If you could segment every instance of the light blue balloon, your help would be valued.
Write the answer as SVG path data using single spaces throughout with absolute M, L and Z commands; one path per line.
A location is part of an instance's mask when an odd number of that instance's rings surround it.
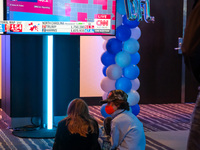
M 134 80 L 135 79 L 139 76 L 140 72 L 140 71 L 137 65 L 130 65 L 128 66 L 123 69 L 123 75 L 127 78 L 131 80 Z
M 125 7 L 124 0 L 117 0 L 117 12 L 122 15 L 125 15 L 126 13 Z
M 137 52 L 138 52 L 138 51 L 140 47 L 139 42 L 135 39 L 132 38 L 128 39 L 128 40 L 124 42 L 123 49 L 125 51 L 131 54 L 133 54 Z
M 131 38 L 133 38 L 137 40 L 139 39 L 141 35 L 141 31 L 139 27 L 137 27 L 132 29 L 131 30 Z
M 127 92 L 128 96 L 128 99 L 127 100 L 129 104 L 129 106 L 132 106 L 138 104 L 139 100 L 140 100 L 140 96 L 138 92 L 134 90 L 131 90 L 128 94 Z
M 137 52 L 133 54 L 131 54 L 131 64 L 137 65 L 139 63 L 140 59 L 140 54 Z
M 121 67 L 116 64 L 112 64 L 114 65 L 111 65 L 107 68 L 106 73 L 107 77 L 111 79 L 112 80 L 116 80 L 121 77 L 123 72 Z
M 131 61 L 131 57 L 130 54 L 124 51 L 120 51 L 122 52 L 117 53 L 115 57 L 115 60 L 116 64 L 123 68 L 124 67 L 125 67 L 129 65 L 130 65 Z
M 128 93 L 131 89 L 132 88 L 132 84 L 130 80 L 129 79 L 125 77 L 120 77 L 122 78 L 117 79 L 115 85 L 116 89 L 118 89 L 122 90 L 126 93 Z

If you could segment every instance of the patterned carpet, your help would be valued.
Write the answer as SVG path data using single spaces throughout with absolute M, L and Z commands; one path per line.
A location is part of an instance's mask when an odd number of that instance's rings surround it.
M 189 104 L 141 104 L 140 107 L 140 112 L 137 117 L 139 118 L 142 123 L 143 123 L 145 132 L 167 131 L 171 131 L 186 130 L 190 128 L 190 123 L 191 115 L 193 111 L 195 103 L 191 103 Z M 104 118 L 101 114 L 100 112 L 101 106 L 89 106 L 90 112 L 99 122 L 103 122 Z
M 145 131 L 146 132 L 170 131 L 188 130 L 190 125 L 190 120 L 191 116 L 194 106 L 194 104 L 161 104 L 151 105 L 153 104 L 146 105 L 142 104 L 144 105 L 140 105 L 140 112 L 138 116 L 137 117 L 143 122 Z M 2 121 L 0 121 L 0 149 L 3 150 L 43 150 L 52 149 L 53 143 L 54 143 L 54 139 L 41 139 L 19 138 L 13 135 L 12 134 L 12 130 L 8 129 L 6 123 Z M 172 150 L 172 148 L 171 148 L 166 145 L 164 145 L 147 136 L 146 137 L 146 150 Z M 102 116 L 100 112 L 101 107 L 99 106 L 89 106 L 90 112 L 99 122 L 102 122 L 104 118 Z

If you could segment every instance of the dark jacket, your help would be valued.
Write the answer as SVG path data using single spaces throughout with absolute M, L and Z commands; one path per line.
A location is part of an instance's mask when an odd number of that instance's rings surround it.
M 200 84 L 200 0 L 195 0 L 195 2 L 192 10 L 187 21 L 186 25 L 184 38 L 182 47 L 182 51 L 184 56 L 186 66 L 192 71 L 195 77 Z
M 99 130 L 98 131 L 98 133 L 89 133 L 87 136 L 87 137 L 80 136 L 80 134 L 71 134 L 68 129 L 68 127 L 66 124 L 67 119 L 65 119 L 61 121 L 58 123 L 57 133 L 56 131 L 55 141 L 53 146 L 53 150 L 100 150 L 100 146 L 98 142 Z M 98 129 L 98 126 L 97 122 L 94 119 L 96 126 L 95 128 Z

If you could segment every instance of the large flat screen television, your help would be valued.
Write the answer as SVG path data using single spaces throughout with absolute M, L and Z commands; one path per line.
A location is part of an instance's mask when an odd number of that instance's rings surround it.
M 0 23 L 4 26 L 4 32 L 8 34 L 58 34 L 81 35 L 115 35 L 115 20 L 116 4 L 116 0 L 6 0 L 4 6 L 6 6 L 5 10 L 6 14 L 4 21 Z

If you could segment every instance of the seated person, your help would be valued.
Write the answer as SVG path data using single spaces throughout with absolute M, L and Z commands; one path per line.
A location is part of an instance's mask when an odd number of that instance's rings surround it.
M 68 116 L 64 119 L 58 123 L 58 126 L 53 147 L 53 150 L 101 150 L 100 146 L 98 142 L 99 130 L 97 121 L 90 116 L 87 104 L 81 99 L 73 99 L 75 100 L 71 101 L 68 107 L 67 114 Z
M 101 150 L 110 150 L 111 146 L 110 136 L 111 128 L 111 124 L 112 118 L 110 117 L 108 117 L 104 119 L 104 123 L 103 126 L 100 126 L 100 132 L 99 139 L 98 139 L 101 146 Z
M 100 101 L 102 103 L 107 103 L 106 107 L 105 108 L 106 113 L 111 115 L 112 116 L 111 127 L 111 133 L 110 131 L 111 139 L 111 144 L 112 148 L 110 149 L 129 150 L 145 150 L 146 141 L 144 132 L 143 125 L 139 120 L 133 113 L 129 111 L 129 104 L 127 101 L 128 96 L 124 91 L 120 90 L 114 90 L 108 93 L 107 99 Z

